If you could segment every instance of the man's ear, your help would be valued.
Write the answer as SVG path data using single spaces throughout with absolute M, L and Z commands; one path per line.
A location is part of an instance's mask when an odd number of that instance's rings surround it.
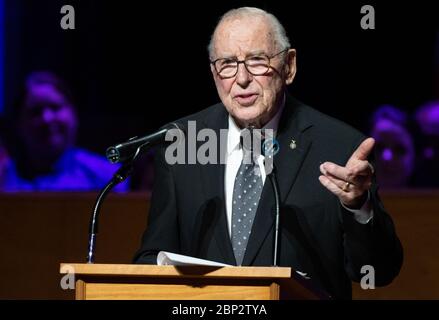
M 295 77 L 296 71 L 296 50 L 294 49 L 289 49 L 287 53 L 287 61 L 285 66 L 286 74 L 286 79 L 285 81 L 287 85 L 291 84 L 293 81 Z
M 216 71 L 214 66 L 211 62 L 210 65 L 210 69 L 212 73 L 213 77 L 214 76 L 216 75 Z

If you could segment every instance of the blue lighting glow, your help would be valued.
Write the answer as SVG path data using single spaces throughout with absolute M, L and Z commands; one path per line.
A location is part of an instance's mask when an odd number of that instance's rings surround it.
M 0 114 L 3 112 L 4 108 L 4 72 L 5 74 L 4 65 L 4 59 L 5 55 L 4 53 L 5 47 L 4 43 L 5 37 L 5 19 L 4 15 L 5 7 L 4 0 L 0 0 Z

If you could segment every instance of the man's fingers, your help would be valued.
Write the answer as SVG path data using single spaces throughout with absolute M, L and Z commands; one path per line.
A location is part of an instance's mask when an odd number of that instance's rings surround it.
M 339 197 L 342 196 L 343 191 L 333 182 L 327 177 L 323 175 L 321 175 L 320 177 L 319 175 L 319 180 L 323 186 L 324 186 L 330 191 L 334 194 Z
M 360 161 L 360 162 L 353 166 L 352 168 L 348 168 L 349 173 L 355 176 L 367 176 L 373 174 L 372 166 L 366 161 Z
M 325 175 L 330 175 L 334 177 L 345 181 L 354 182 L 357 177 L 362 176 L 362 177 L 367 176 L 373 173 L 372 166 L 366 161 L 360 161 L 354 165 L 350 167 L 343 167 L 330 162 L 326 162 L 321 165 L 320 168 L 321 173 Z
M 347 177 L 347 173 L 348 173 L 346 168 L 335 164 L 330 162 L 325 162 L 320 166 L 320 170 L 322 174 L 327 175 L 331 175 L 339 179 L 344 180 L 346 181 Z
M 357 173 L 357 171 L 352 168 L 350 169 L 335 164 L 330 162 L 326 162 L 320 166 L 320 170 L 322 174 L 327 175 L 329 175 L 341 180 L 348 181 L 352 181 Z
M 358 160 L 366 160 L 373 149 L 375 142 L 376 141 L 372 138 L 368 138 L 364 140 L 354 152 L 351 156 L 349 160 L 347 166 L 351 161 Z
M 367 189 L 370 187 L 370 183 L 372 176 L 373 172 L 367 161 L 360 161 L 355 167 L 349 168 L 342 167 L 330 162 L 325 163 L 320 166 L 320 170 L 322 174 L 342 190 L 344 191 L 351 190 L 357 186 L 357 189 Z M 347 182 L 351 183 L 350 184 L 349 188 L 347 188 Z
M 329 175 L 324 176 L 327 178 L 341 190 L 345 192 L 349 192 L 355 186 L 350 182 L 348 182 L 344 180 L 336 178 L 336 177 Z

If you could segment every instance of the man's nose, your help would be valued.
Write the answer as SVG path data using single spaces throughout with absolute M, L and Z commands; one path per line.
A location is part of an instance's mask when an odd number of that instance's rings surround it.
M 244 63 L 239 63 L 237 67 L 238 68 L 236 78 L 236 82 L 242 87 L 247 87 L 250 82 L 252 81 L 252 77 L 253 77 L 248 71 Z

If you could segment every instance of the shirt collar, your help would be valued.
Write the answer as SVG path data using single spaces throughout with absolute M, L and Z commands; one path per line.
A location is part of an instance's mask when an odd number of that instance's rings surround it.
M 228 156 L 236 149 L 240 149 L 240 143 L 241 129 L 237 125 L 232 116 L 229 113 L 228 120 L 228 129 L 227 152 Z M 274 132 L 274 137 L 276 134 L 281 115 L 285 105 L 285 95 L 281 106 L 274 116 L 262 129 L 272 129 Z

